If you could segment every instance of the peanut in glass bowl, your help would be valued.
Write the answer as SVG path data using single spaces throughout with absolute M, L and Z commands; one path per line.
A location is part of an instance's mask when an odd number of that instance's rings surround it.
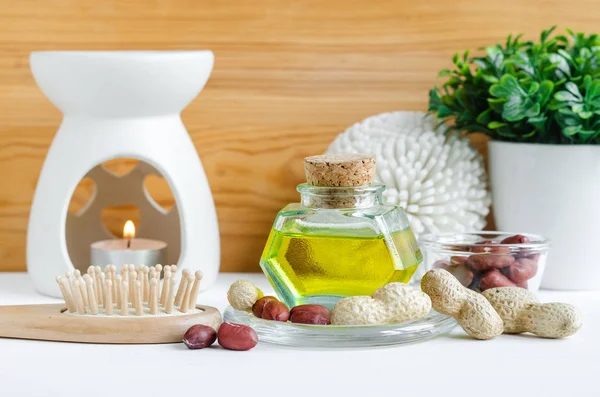
M 539 289 L 550 245 L 550 240 L 538 235 L 488 231 L 483 232 L 434 234 L 427 234 L 419 237 L 419 244 L 424 256 L 424 263 L 425 269 L 442 268 L 447 270 L 451 273 L 464 285 L 471 289 L 479 292 L 490 288 L 510 286 L 518 286 L 535 292 Z

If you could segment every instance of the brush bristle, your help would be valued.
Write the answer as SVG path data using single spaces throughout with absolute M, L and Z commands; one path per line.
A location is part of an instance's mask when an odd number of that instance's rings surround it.
M 183 314 L 194 309 L 202 273 L 198 271 L 193 282 L 189 271 L 185 270 L 179 288 L 183 290 L 180 303 L 175 301 L 175 275 L 177 271 L 177 266 L 144 266 L 124 265 L 117 276 L 116 265 L 106 265 L 103 270 L 100 266 L 90 266 L 83 277 L 79 270 L 66 273 L 64 277 L 57 277 L 57 281 L 70 314 L 114 316 L 112 315 L 135 316 L 170 314 L 176 309 Z M 161 283 L 161 273 L 164 269 L 165 281 Z M 183 288 L 189 281 L 194 283 L 188 288 Z M 161 284 L 168 284 L 163 286 L 161 295 Z

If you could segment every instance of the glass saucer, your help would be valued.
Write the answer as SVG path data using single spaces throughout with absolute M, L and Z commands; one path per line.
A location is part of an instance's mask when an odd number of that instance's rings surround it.
M 259 341 L 273 344 L 298 347 L 315 347 L 338 348 L 365 347 L 385 346 L 418 342 L 426 340 L 438 335 L 450 332 L 457 324 L 454 319 L 431 310 L 428 316 L 420 320 L 396 324 L 355 326 L 315 325 L 298 324 L 259 319 L 250 313 L 236 310 L 229 306 L 224 312 L 224 321 L 248 325 L 258 333 Z

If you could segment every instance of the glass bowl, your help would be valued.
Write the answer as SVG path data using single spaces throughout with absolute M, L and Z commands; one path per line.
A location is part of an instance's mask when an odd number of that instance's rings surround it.
M 229 305 L 223 313 L 224 321 L 247 325 L 253 328 L 257 333 L 260 342 L 285 346 L 317 348 L 351 348 L 385 346 L 420 342 L 451 331 L 458 323 L 452 318 L 438 313 L 433 310 L 423 319 L 395 324 L 373 325 L 311 325 L 260 319 L 256 317 L 251 313 L 235 310 Z
M 423 252 L 424 258 L 423 265 L 426 271 L 435 268 L 444 268 L 453 274 L 461 283 L 469 288 L 479 292 L 489 288 L 509 286 L 517 286 L 533 291 L 537 291 L 540 285 L 550 245 L 550 240 L 538 235 L 487 231 L 485 232 L 432 234 L 427 234 L 420 237 L 419 244 Z

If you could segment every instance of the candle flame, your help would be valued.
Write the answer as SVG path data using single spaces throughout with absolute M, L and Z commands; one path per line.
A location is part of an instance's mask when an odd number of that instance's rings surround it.
M 131 239 L 135 237 L 136 230 L 135 227 L 134 223 L 130 220 L 128 220 L 125 224 L 123 230 L 123 237 L 127 239 Z

